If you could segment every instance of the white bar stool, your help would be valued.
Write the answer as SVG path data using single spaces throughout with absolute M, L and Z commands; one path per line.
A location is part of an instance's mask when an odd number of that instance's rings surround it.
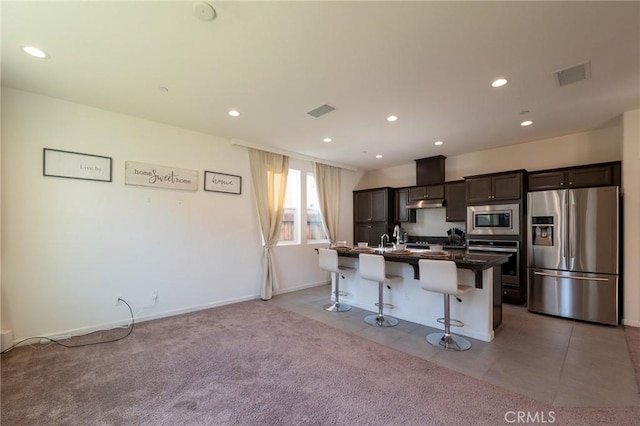
M 453 295 L 458 301 L 462 301 L 457 297 L 472 290 L 471 286 L 462 285 L 458 284 L 458 274 L 455 262 L 444 260 L 420 259 L 418 263 L 419 267 L 420 283 L 423 290 L 444 294 L 444 318 L 437 318 L 438 322 L 444 324 L 444 333 L 433 333 L 426 336 L 426 340 L 434 346 L 450 350 L 462 351 L 467 350 L 471 347 L 471 343 L 466 339 L 460 336 L 450 334 L 450 328 L 452 325 L 461 327 L 465 325 L 461 321 L 450 318 L 450 296 Z
M 364 319 L 368 324 L 383 327 L 390 327 L 398 325 L 398 320 L 392 317 L 383 315 L 383 307 L 393 308 L 393 305 L 383 303 L 383 285 L 402 280 L 402 277 L 393 275 L 386 275 L 385 258 L 381 255 L 363 254 L 359 254 L 359 272 L 362 279 L 378 282 L 378 303 L 375 304 L 378 306 L 378 314 L 373 314 L 368 316 Z
M 334 287 L 335 302 L 324 306 L 323 309 L 332 312 L 345 312 L 351 310 L 351 305 L 339 303 L 339 297 L 347 294 L 339 290 L 339 283 L 340 277 L 344 278 L 344 273 L 348 270 L 354 271 L 356 269 L 342 266 L 339 266 L 338 261 L 338 255 L 336 250 L 320 248 L 318 249 L 319 255 L 319 264 L 321 269 L 331 272 L 332 276 L 335 276 L 335 289 Z

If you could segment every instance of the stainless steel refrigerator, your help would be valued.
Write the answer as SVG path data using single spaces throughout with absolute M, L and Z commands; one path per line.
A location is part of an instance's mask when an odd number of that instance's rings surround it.
M 619 187 L 607 187 L 528 192 L 528 311 L 606 324 L 618 324 L 619 224 Z

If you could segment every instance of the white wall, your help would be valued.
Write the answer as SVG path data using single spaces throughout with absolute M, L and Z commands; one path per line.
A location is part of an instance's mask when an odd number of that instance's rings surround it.
M 601 162 L 618 161 L 622 159 L 622 126 L 615 126 L 588 132 L 580 133 L 481 151 L 446 157 L 445 176 L 446 181 L 460 180 L 465 176 L 519 169 L 531 171 Z M 358 184 L 356 189 L 365 189 L 386 186 L 398 187 L 416 185 L 415 163 L 367 172 Z
M 623 161 L 622 165 L 623 175 L 624 227 L 624 309 L 623 316 L 625 325 L 640 327 L 640 197 L 640 109 L 635 111 L 625 112 L 623 116 Z
M 15 340 L 35 335 L 78 334 L 128 320 L 126 307 L 114 307 L 119 295 L 132 304 L 138 319 L 152 318 L 259 297 L 262 249 L 253 196 L 246 148 L 231 145 L 221 138 L 12 89 L 2 88 L 2 328 L 12 328 Z M 111 183 L 48 177 L 42 175 L 42 152 L 45 147 L 113 157 L 113 179 Z M 196 170 L 200 173 L 199 191 L 193 192 L 124 185 L 124 165 L 126 160 L 136 161 Z M 327 280 L 317 265 L 317 254 L 306 245 L 275 252 L 279 270 L 296 272 L 282 277 L 281 290 L 303 287 Z M 235 195 L 202 191 L 203 169 L 242 176 L 242 195 Z M 341 233 L 345 240 L 351 237 L 351 190 L 362 174 L 346 172 Z M 158 303 L 151 308 L 151 291 L 159 291 Z

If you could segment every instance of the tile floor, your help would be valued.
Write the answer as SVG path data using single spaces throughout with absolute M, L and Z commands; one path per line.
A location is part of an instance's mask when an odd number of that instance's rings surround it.
M 325 312 L 321 307 L 330 302 L 330 285 L 325 285 L 278 295 L 269 302 L 336 328 L 374 341 L 532 398 L 559 406 L 603 407 L 608 406 L 640 406 L 640 396 L 622 328 L 597 325 L 529 313 L 525 307 L 503 305 L 503 324 L 498 328 L 494 341 L 489 343 L 471 339 L 472 349 L 462 352 L 451 352 L 434 347 L 427 343 L 424 337 L 436 329 L 401 320 L 398 326 L 391 328 L 376 328 L 365 323 L 362 318 L 371 312 L 356 308 L 344 313 Z

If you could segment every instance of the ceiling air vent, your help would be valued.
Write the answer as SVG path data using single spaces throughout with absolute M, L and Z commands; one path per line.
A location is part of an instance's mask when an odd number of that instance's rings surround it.
M 306 113 L 309 115 L 315 118 L 319 118 L 319 117 L 328 113 L 334 110 L 335 110 L 335 108 L 329 105 L 325 104 L 312 110 Z
M 590 72 L 590 62 L 581 64 L 559 71 L 554 74 L 557 86 L 560 87 L 577 82 L 587 79 L 591 77 Z

